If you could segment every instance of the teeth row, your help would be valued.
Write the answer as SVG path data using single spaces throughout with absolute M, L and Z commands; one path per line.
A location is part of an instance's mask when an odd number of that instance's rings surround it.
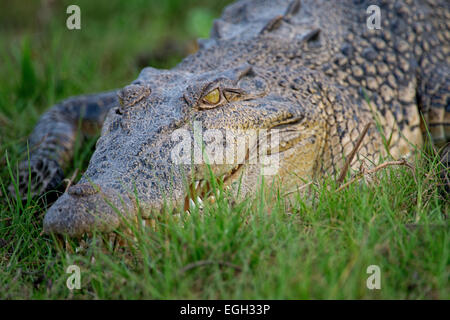
M 192 210 L 198 207 L 199 209 L 203 209 L 204 207 L 204 202 L 200 196 L 197 196 L 195 201 L 191 198 L 189 198 L 189 207 L 190 209 L 185 211 L 186 214 L 190 215 Z M 194 186 L 194 190 L 198 191 L 201 190 L 205 190 L 206 185 L 207 187 L 207 182 L 204 180 L 195 180 L 193 186 Z M 216 196 L 212 195 L 210 195 L 207 199 L 207 201 L 211 204 L 215 203 L 216 200 Z M 226 185 L 228 186 L 224 186 L 225 191 L 226 190 L 230 190 L 230 186 Z M 216 190 L 217 196 L 220 196 L 221 192 L 220 190 Z M 239 165 L 235 166 L 232 171 L 238 169 Z
M 198 196 L 197 195 L 196 202 L 191 198 L 190 197 L 189 202 L 190 208 L 194 209 L 195 208 L 198 206 L 200 210 L 204 208 L 204 201 Z M 212 195 L 207 198 L 207 201 L 212 204 L 215 203 L 216 199 L 216 196 Z M 218 198 L 221 194 L 221 190 L 217 190 L 217 196 Z M 230 188 L 230 186 L 225 186 L 224 188 L 225 190 L 229 190 Z
M 196 180 L 194 183 L 194 189 L 197 190 L 200 188 L 201 189 L 205 188 L 206 184 L 206 181 L 204 180 Z
M 204 207 L 204 201 L 199 197 L 197 197 L 197 203 L 192 199 L 190 197 L 189 201 L 189 205 L 190 209 L 194 209 L 198 207 L 199 209 L 203 209 Z M 209 196 L 207 200 L 210 204 L 211 204 L 215 203 L 216 199 L 216 197 L 214 196 Z M 186 210 L 186 214 L 190 214 L 190 210 Z M 218 192 L 218 196 L 220 194 L 219 190 Z
M 205 208 L 204 207 L 204 204 L 202 199 L 198 196 L 197 195 L 196 202 L 191 198 L 189 200 L 190 208 L 196 208 L 197 206 L 201 209 Z

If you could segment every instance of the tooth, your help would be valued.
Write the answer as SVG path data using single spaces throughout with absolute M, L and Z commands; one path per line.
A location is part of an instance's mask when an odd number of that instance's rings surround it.
M 199 197 L 197 197 L 197 202 L 199 206 L 200 209 L 204 208 L 203 207 L 203 202 L 201 198 Z
M 142 227 L 146 228 L 145 227 L 146 225 L 146 220 L 142 220 L 141 223 L 142 223 Z
M 197 179 L 194 183 L 194 188 L 197 189 L 198 189 L 198 187 L 200 183 L 199 179 L 198 181 Z
M 191 208 L 195 208 L 196 207 L 195 202 L 191 199 L 189 199 L 190 206 Z

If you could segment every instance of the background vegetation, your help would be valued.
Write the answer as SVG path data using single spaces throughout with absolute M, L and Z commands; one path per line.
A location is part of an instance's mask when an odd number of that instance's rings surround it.
M 147 65 L 164 68 L 171 68 L 183 57 L 196 49 L 195 38 L 208 36 L 212 21 L 229 1 L 185 0 L 127 0 L 73 1 L 36 0 L 0 2 L 0 298 L 73 298 L 77 299 L 130 298 L 159 298 L 172 299 L 205 298 L 244 299 L 371 298 L 449 299 L 449 254 L 448 201 L 438 191 L 436 158 L 429 153 L 413 163 L 414 171 L 405 166 L 382 169 L 367 183 L 354 183 L 341 191 L 331 177 L 321 185 L 312 185 L 307 196 L 296 196 L 291 207 L 286 207 L 281 195 L 264 193 L 231 207 L 224 192 L 216 202 L 189 216 L 163 216 L 155 218 L 146 228 L 132 228 L 131 241 L 112 246 L 108 239 L 62 241 L 40 234 L 45 205 L 36 200 L 18 201 L 6 192 L 17 161 L 25 156 L 24 147 L 27 136 L 44 110 L 59 100 L 78 94 L 102 91 L 124 86 L 136 78 L 141 68 Z M 86 167 L 94 145 L 93 141 L 78 148 L 68 176 L 79 168 L 77 179 Z M 65 9 L 70 4 L 78 4 L 82 11 L 82 30 L 67 31 Z M 82 289 L 71 292 L 66 287 L 66 267 L 72 263 L 82 267 Z M 366 268 L 374 264 L 381 267 L 382 290 L 368 290 Z

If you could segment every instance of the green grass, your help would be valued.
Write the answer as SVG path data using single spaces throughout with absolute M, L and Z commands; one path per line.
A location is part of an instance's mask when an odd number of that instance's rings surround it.
M 224 191 L 214 204 L 206 205 L 202 212 L 195 211 L 189 216 L 161 215 L 145 228 L 131 226 L 131 235 L 121 235 L 126 244 L 113 246 L 99 235 L 81 250 L 75 252 L 82 242 L 70 239 L 63 247 L 56 238 L 41 234 L 45 208 L 41 202 L 31 199 L 20 203 L 6 192 L 18 160 L 26 158 L 26 137 L 44 110 L 57 101 L 76 94 L 101 91 L 126 85 L 137 77 L 142 63 L 160 67 L 172 67 L 191 49 L 193 38 L 206 36 L 213 20 L 226 2 L 190 1 L 94 1 L 58 1 L 46 9 L 41 6 L 44 1 L 12 2 L 0 10 L 0 75 L 0 193 L 0 298 L 67 299 L 154 298 L 177 299 L 217 298 L 232 299 L 354 299 L 449 299 L 449 229 L 447 220 L 449 204 L 438 192 L 437 158 L 428 153 L 413 161 L 414 174 L 406 167 L 389 167 L 378 172 L 375 180 L 365 183 L 354 183 L 340 192 L 331 177 L 311 187 L 307 195 L 295 195 L 290 206 L 270 189 L 231 207 Z M 78 2 L 82 11 L 82 31 L 68 31 L 65 27 L 65 7 Z M 85 170 L 94 145 L 93 140 L 78 147 L 73 164 L 66 173 L 70 177 L 76 169 Z M 81 267 L 81 290 L 68 291 L 66 269 L 71 263 Z M 381 290 L 366 289 L 366 269 L 370 264 L 381 267 Z

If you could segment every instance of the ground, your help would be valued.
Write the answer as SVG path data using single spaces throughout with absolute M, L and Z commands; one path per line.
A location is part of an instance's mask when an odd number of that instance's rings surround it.
M 322 299 L 450 299 L 448 202 L 439 191 L 435 153 L 419 149 L 417 157 L 408 160 L 412 166 L 388 166 L 373 175 L 340 189 L 333 176 L 309 186 L 308 194 L 294 196 L 290 207 L 285 204 L 284 197 L 273 190 L 264 190 L 254 197 L 232 206 L 225 195 L 190 216 L 157 216 L 143 228 L 132 227 L 132 234 L 113 246 L 99 234 L 92 240 L 61 240 L 41 233 L 46 204 L 38 200 L 18 201 L 6 192 L 17 161 L 26 157 L 26 138 L 43 111 L 56 102 L 72 95 L 101 91 L 124 86 L 134 80 L 143 66 L 172 67 L 184 56 L 196 50 L 195 38 L 208 36 L 212 21 L 229 1 L 184 0 L 156 1 L 133 0 L 71 1 L 36 0 L 31 2 L 15 1 L 0 5 L 0 184 L 0 299 L 107 299 L 111 298 L 202 299 Z M 95 140 L 79 145 L 73 163 L 65 174 L 76 182 L 87 166 Z M 66 6 L 77 3 L 81 9 L 81 30 L 68 31 L 66 27 Z M 81 268 L 81 289 L 71 291 L 66 287 L 67 267 L 75 264 Z M 381 288 L 372 290 L 367 287 L 367 268 L 372 265 L 380 266 Z M 346 181 L 351 181 L 350 172 Z

